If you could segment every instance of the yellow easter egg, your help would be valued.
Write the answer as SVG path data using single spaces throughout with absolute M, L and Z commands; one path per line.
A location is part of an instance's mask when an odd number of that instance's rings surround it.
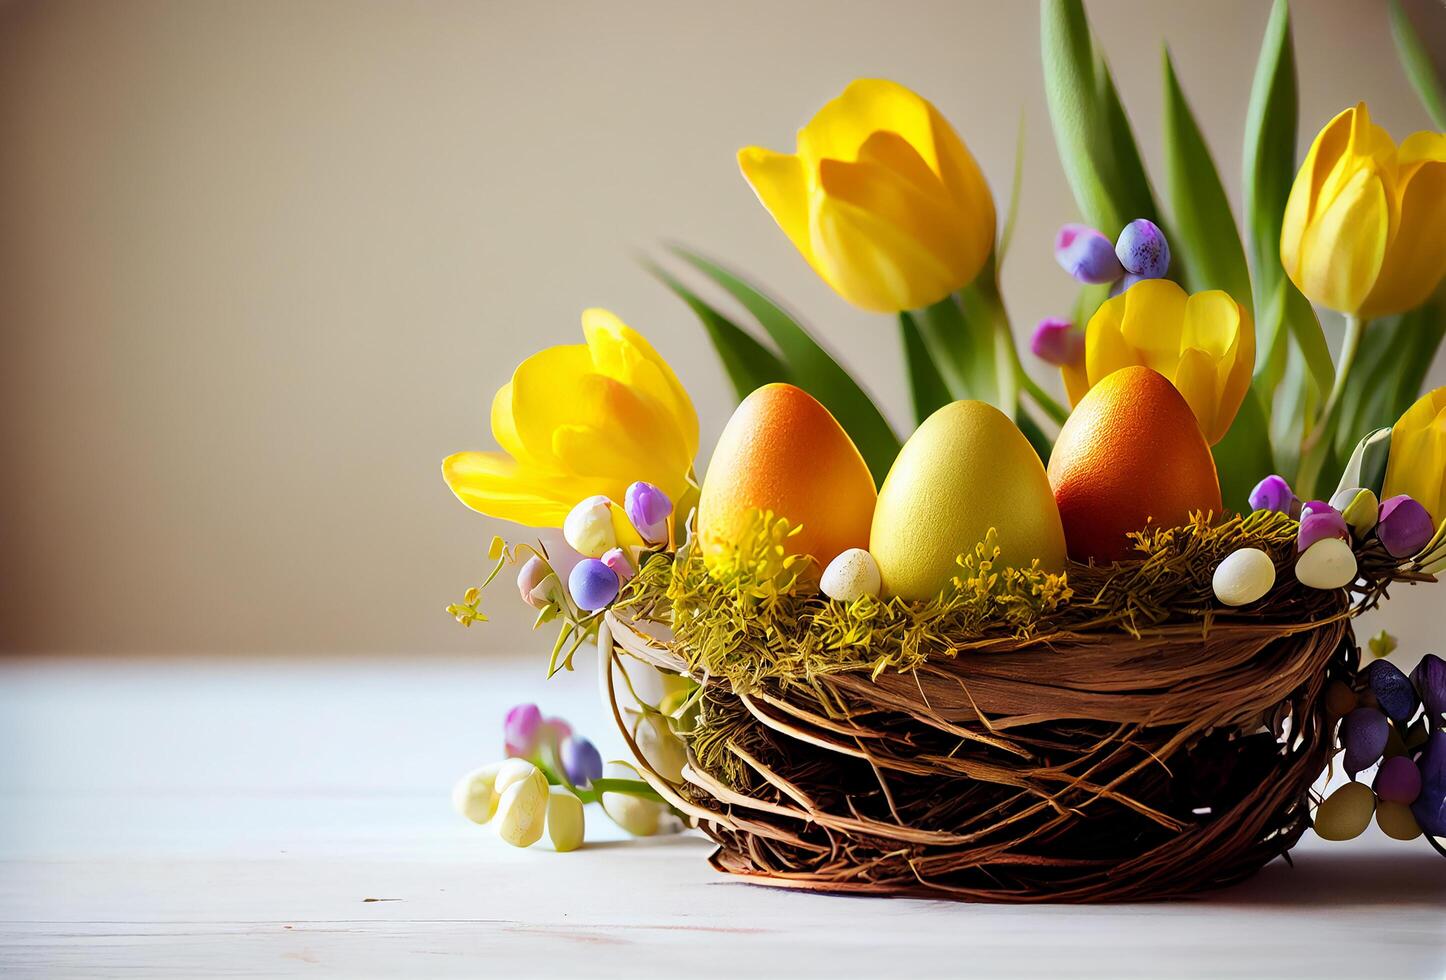
M 1002 565 L 1025 567 L 1037 559 L 1045 570 L 1062 571 L 1065 561 L 1065 544 L 1061 520 L 1043 464 L 1029 442 L 1010 419 L 994 407 L 980 401 L 958 401 L 945 406 L 926 419 L 903 446 L 879 493 L 868 544 L 881 572 L 883 594 L 917 601 L 932 598 L 960 571 L 956 558 L 973 550 L 992 528 L 996 531 Z

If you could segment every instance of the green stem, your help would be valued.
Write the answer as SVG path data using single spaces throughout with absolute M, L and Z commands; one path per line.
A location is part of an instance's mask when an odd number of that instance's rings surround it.
M 1339 422 L 1338 415 L 1341 399 L 1346 389 L 1368 322 L 1359 316 L 1347 315 L 1346 330 L 1333 384 L 1315 424 L 1303 442 L 1298 478 L 1298 492 L 1307 497 L 1315 495 L 1316 483 L 1334 441 L 1335 432 Z
M 1069 414 L 1069 410 L 1053 398 L 1026 371 L 1016 358 L 1017 369 L 1020 381 L 1025 391 L 1046 414 L 1057 424 L 1063 424 Z

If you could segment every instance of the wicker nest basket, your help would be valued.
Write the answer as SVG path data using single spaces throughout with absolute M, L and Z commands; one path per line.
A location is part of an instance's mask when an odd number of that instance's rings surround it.
M 1310 792 L 1334 751 L 1334 720 L 1327 715 L 1325 691 L 1332 678 L 1350 679 L 1360 663 L 1350 616 L 1378 601 L 1389 582 L 1402 578 L 1389 559 L 1366 556 L 1355 592 L 1307 590 L 1285 571 L 1272 594 L 1248 612 L 1171 622 L 1144 630 L 1043 630 L 1028 638 L 987 637 L 901 672 L 839 672 L 796 684 L 773 678 L 746 689 L 693 668 L 661 616 L 609 613 L 599 647 L 614 664 L 604 693 L 649 782 L 719 845 L 710 861 L 718 870 L 775 886 L 848 893 L 908 895 L 990 902 L 1083 902 L 1163 899 L 1237 882 L 1289 850 L 1310 825 Z M 637 661 L 693 677 L 703 686 L 700 708 L 712 741 L 706 754 L 691 742 L 681 780 L 669 781 L 646 763 L 628 731 L 613 674 Z

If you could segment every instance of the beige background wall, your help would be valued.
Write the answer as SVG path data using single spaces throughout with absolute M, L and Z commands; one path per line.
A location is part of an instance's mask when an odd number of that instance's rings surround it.
M 507 588 L 497 590 L 497 626 L 463 633 L 441 610 L 480 570 L 493 525 L 456 505 L 437 474 L 445 452 L 490 446 L 485 407 L 516 361 L 541 346 L 578 340 L 578 311 L 606 304 L 653 339 L 695 395 L 708 448 L 731 406 L 723 378 L 691 317 L 634 260 L 670 237 L 697 244 L 760 277 L 798 309 L 867 380 L 901 428 L 907 413 L 892 323 L 853 312 L 812 277 L 738 177 L 732 154 L 746 142 L 789 148 L 795 128 L 854 75 L 890 75 L 932 97 L 975 150 L 1001 202 L 1006 198 L 1019 113 L 1026 117 L 1025 201 L 1004 287 L 1019 330 L 1068 306 L 1073 289 L 1049 258 L 1051 232 L 1076 214 L 1056 159 L 1041 91 L 1036 3 L 993 0 L 928 3 L 639 3 L 135 2 L 0 5 L 0 418 L 5 488 L 0 517 L 0 613 L 6 650 L 403 651 L 517 646 L 526 620 Z M 1093 2 L 1090 6 L 1142 141 L 1158 173 L 1159 42 L 1167 40 L 1233 194 L 1237 194 L 1242 118 L 1268 2 Z M 1428 124 L 1391 51 L 1383 4 L 1370 0 L 1297 2 L 1303 143 L 1336 111 L 1362 97 L 1397 138 Z M 1446 11 L 1432 0 L 1410 5 L 1438 51 L 1446 51 Z M 1424 633 L 1429 603 L 1397 603 Z

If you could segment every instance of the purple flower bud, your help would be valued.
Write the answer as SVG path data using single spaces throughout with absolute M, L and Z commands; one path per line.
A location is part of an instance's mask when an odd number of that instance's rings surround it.
M 1410 557 L 1420 552 L 1435 534 L 1431 517 L 1422 505 L 1406 495 L 1398 495 L 1381 502 L 1376 532 L 1382 544 L 1390 555 L 1397 558 Z
M 1446 731 L 1436 730 L 1431 736 L 1423 753 L 1417 760 L 1422 779 L 1421 791 L 1410 808 L 1423 832 L 1434 837 L 1446 837 Z
M 1079 224 L 1066 224 L 1060 228 L 1055 241 L 1055 257 L 1060 266 L 1075 279 L 1085 284 L 1101 284 L 1113 282 L 1124 275 L 1125 270 L 1121 265 L 1109 240 L 1095 229 Z
M 627 558 L 623 549 L 620 547 L 609 550 L 599 559 L 614 572 L 620 584 L 625 584 L 634 574 L 634 568 Z
M 1168 244 L 1160 228 L 1147 219 L 1139 218 L 1126 225 L 1115 244 L 1115 253 L 1119 262 L 1126 271 L 1145 278 L 1163 278 L 1167 273 L 1170 265 L 1171 255 Z
M 574 567 L 569 577 L 569 590 L 578 607 L 590 612 L 602 609 L 616 598 L 620 585 L 618 577 L 608 565 L 596 558 L 586 558 Z
M 1420 699 L 1426 708 L 1426 718 L 1433 731 L 1441 727 L 1446 710 L 1446 661 L 1434 654 L 1426 654 L 1420 661 L 1410 675 L 1410 679 Z
M 509 757 L 528 757 L 536 750 L 543 723 L 541 712 L 537 705 L 528 703 L 515 706 L 507 712 L 504 722 L 504 739 L 506 752 Z
M 1298 550 L 1303 553 L 1314 543 L 1329 538 L 1337 538 L 1350 542 L 1350 530 L 1343 516 L 1328 505 L 1318 501 L 1311 501 L 1302 511 L 1298 536 Z
M 1296 502 L 1296 498 L 1288 482 L 1280 475 L 1271 475 L 1260 481 L 1251 492 L 1249 496 L 1249 503 L 1254 511 L 1272 511 L 1289 514 Z
M 552 574 L 548 566 L 540 557 L 533 555 L 523 565 L 518 575 L 517 586 L 524 602 L 539 610 L 547 606 L 549 597 L 538 591 L 538 587 Z
M 1374 780 L 1373 786 L 1379 799 L 1408 805 L 1414 802 L 1420 794 L 1422 779 L 1419 767 L 1407 756 L 1395 756 L 1384 761 L 1381 765 Z
M 1084 336 L 1082 331 L 1075 331 L 1071 322 L 1067 319 L 1050 317 L 1040 321 L 1031 338 L 1030 347 L 1035 356 L 1047 363 L 1057 366 L 1064 366 L 1081 362 L 1084 354 Z
M 1378 660 L 1371 663 L 1364 672 L 1370 689 L 1387 715 L 1397 722 L 1408 722 L 1415 713 L 1419 703 L 1416 693 L 1409 679 L 1398 667 L 1386 660 Z
M 1128 273 L 1112 285 L 1109 291 L 1109 297 L 1113 298 L 1125 292 L 1130 288 L 1145 278 L 1132 273 Z
M 1390 725 L 1384 714 L 1375 708 L 1363 707 L 1351 711 L 1341 722 L 1341 741 L 1345 748 L 1344 768 L 1352 776 L 1373 764 L 1382 757 L 1389 737 Z
M 569 781 L 575 786 L 586 787 L 594 780 L 601 777 L 603 770 L 603 763 L 598 749 L 587 739 L 581 736 L 573 736 L 562 741 L 559 750 L 560 761 Z
M 667 518 L 672 514 L 673 504 L 664 492 L 651 483 L 639 481 L 629 485 L 625 492 L 624 510 L 629 520 L 644 540 L 651 544 L 665 543 L 667 539 Z

